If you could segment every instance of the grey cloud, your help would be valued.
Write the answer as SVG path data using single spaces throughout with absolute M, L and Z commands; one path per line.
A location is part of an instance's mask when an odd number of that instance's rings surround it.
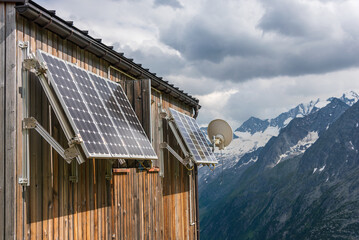
M 173 8 L 183 8 L 183 7 L 179 1 L 175 0 L 155 0 L 154 5 L 157 6 L 169 6 Z
M 320 74 L 358 66 L 359 64 L 359 58 L 357 54 L 359 50 L 359 44 L 355 41 L 347 41 L 343 43 L 334 42 L 319 42 L 308 47 L 293 44 L 287 48 L 272 54 L 274 55 L 252 56 L 243 57 L 239 56 L 228 58 L 217 64 L 206 61 L 201 62 L 196 66 L 207 76 L 220 79 L 229 79 L 233 81 L 243 81 L 255 78 L 270 78 L 280 76 L 297 76 L 309 74 Z
M 265 12 L 260 21 L 258 27 L 265 31 L 273 31 L 284 35 L 296 37 L 301 36 L 309 36 L 311 28 L 311 24 L 308 18 L 310 16 L 309 9 L 303 4 L 299 3 L 295 1 L 275 0 L 262 1 L 265 8 Z
M 280 76 L 297 76 L 311 74 L 320 74 L 359 66 L 359 46 L 357 30 L 350 27 L 341 26 L 345 33 L 339 37 L 333 35 L 334 24 L 340 25 L 332 19 L 317 15 L 321 11 L 314 11 L 309 6 L 297 1 L 269 0 L 263 3 L 265 12 L 256 27 L 264 31 L 262 35 L 240 29 L 231 33 L 232 28 L 224 24 L 213 25 L 204 13 L 187 20 L 185 24 L 181 21 L 176 21 L 168 28 L 160 32 L 161 41 L 180 52 L 192 66 L 198 70 L 203 76 L 237 82 L 258 78 L 270 78 Z M 271 32 L 280 33 L 277 35 L 266 35 Z M 227 9 L 229 14 L 235 14 L 235 12 Z M 236 25 L 236 21 L 227 24 Z
M 182 53 L 188 60 L 195 61 L 207 60 L 215 63 L 219 63 L 227 56 L 253 56 L 267 54 L 272 50 L 267 49 L 263 41 L 247 34 L 240 34 L 238 37 L 236 33 L 224 30 L 213 29 L 213 26 L 208 26 L 205 22 L 198 18 L 194 18 L 187 24 L 183 26 L 179 23 L 175 23 L 169 28 L 161 32 L 161 41 Z
M 141 63 L 144 68 L 149 68 L 151 72 L 156 72 L 158 76 L 163 76 L 171 74 L 178 74 L 185 66 L 185 61 L 178 56 L 173 54 L 164 53 L 162 50 L 157 47 L 144 47 L 140 49 L 133 50 L 128 46 L 124 46 L 120 47 L 120 43 L 114 43 L 114 48 L 119 51 L 124 52 L 126 57 L 133 58 L 136 63 Z

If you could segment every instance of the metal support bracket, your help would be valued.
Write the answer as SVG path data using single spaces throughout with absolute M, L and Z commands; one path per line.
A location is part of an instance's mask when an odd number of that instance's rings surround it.
M 166 120 L 172 131 L 181 149 L 181 150 L 185 156 L 185 159 L 183 159 L 166 143 L 160 143 L 160 148 L 167 148 L 182 164 L 186 165 L 188 164 L 191 168 L 193 165 L 193 156 L 187 150 L 178 132 L 174 123 L 174 119 L 168 116 L 167 112 L 165 110 L 161 109 L 160 113 L 160 117 Z
M 112 167 L 115 160 L 113 159 L 108 159 L 106 165 L 106 174 L 105 176 L 106 180 L 111 180 L 112 178 Z
M 29 135 L 28 130 L 23 130 L 22 133 L 22 171 L 21 176 L 18 180 L 18 183 L 24 186 L 30 186 L 30 162 Z M 26 118 L 29 117 L 29 111 L 30 107 L 29 100 L 30 102 L 29 92 L 30 94 L 29 85 L 29 79 L 28 72 L 26 68 L 22 67 L 21 70 L 21 85 L 19 88 L 19 93 L 21 97 L 22 105 L 22 118 Z M 18 64 L 22 64 L 23 60 L 28 58 L 30 49 L 28 40 L 24 42 L 22 41 L 18 41 L 18 46 L 21 50 L 18 52 L 22 54 L 19 55 Z
M 71 175 L 69 177 L 69 181 L 73 183 L 77 183 L 78 181 L 78 165 L 76 161 L 72 161 L 71 164 Z M 73 149 L 75 149 L 74 147 Z
M 61 109 L 61 107 L 57 101 L 55 96 L 49 84 L 45 75 L 47 71 L 47 67 L 45 63 L 39 62 L 33 53 L 29 55 L 29 58 L 25 59 L 22 64 L 24 68 L 35 73 L 38 77 L 44 91 L 58 120 L 65 135 L 69 143 L 70 148 L 76 148 L 74 149 L 69 149 L 66 152 L 67 159 L 72 158 L 77 151 L 78 155 L 76 157 L 79 164 L 84 163 L 85 160 L 80 152 L 78 144 L 82 142 L 82 140 L 80 136 L 73 137 L 73 133 Z
M 30 130 L 28 129 L 33 129 L 37 131 L 57 152 L 69 163 L 70 163 L 72 159 L 77 157 L 80 153 L 77 150 L 74 145 L 71 146 L 65 150 L 43 127 L 39 124 L 35 118 L 32 117 L 23 119 L 23 129 Z
M 164 142 L 159 144 L 161 149 L 166 149 L 179 161 L 184 165 L 187 166 L 187 165 L 192 168 L 193 164 L 190 157 L 185 157 L 184 159 L 172 148 L 167 144 L 169 143 Z

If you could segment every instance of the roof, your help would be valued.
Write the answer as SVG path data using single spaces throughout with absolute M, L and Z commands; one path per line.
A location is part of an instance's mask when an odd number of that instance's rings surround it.
M 171 95 L 175 98 L 189 105 L 198 109 L 202 106 L 199 105 L 199 100 L 190 95 L 162 78 L 157 76 L 156 73 L 150 72 L 149 69 L 143 68 L 141 64 L 137 64 L 132 59 L 125 57 L 123 53 L 118 52 L 113 49 L 113 46 L 109 46 L 104 44 L 101 39 L 96 39 L 90 36 L 87 30 L 81 30 L 75 27 L 72 21 L 67 21 L 56 15 L 56 11 L 46 9 L 43 7 L 32 1 L 23 1 L 22 3 L 18 3 L 16 7 L 17 12 L 28 20 L 37 24 L 42 28 L 54 32 L 63 38 L 72 42 L 84 49 L 107 61 L 116 67 L 123 69 L 127 73 L 132 75 L 136 78 L 150 78 L 152 87 Z

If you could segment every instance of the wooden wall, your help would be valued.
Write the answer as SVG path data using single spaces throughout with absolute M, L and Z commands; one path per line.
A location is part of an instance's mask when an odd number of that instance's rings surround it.
M 15 125 L 17 113 L 16 98 L 16 46 L 16 26 L 15 21 L 16 15 L 13 3 L 0 3 L 0 108 L 1 112 L 0 123 L 0 204 L 0 239 L 14 239 L 14 230 L 15 220 L 14 216 L 15 212 L 14 207 L 15 195 L 14 185 L 16 181 L 15 178 L 14 160 L 16 159 L 16 149 L 17 145 L 16 140 L 16 125 Z
M 192 202 L 193 222 L 196 218 L 195 207 L 194 174 L 188 176 L 188 171 L 173 157 L 165 151 L 165 177 L 161 178 L 157 173 L 151 173 L 133 168 L 127 174 L 115 174 L 111 181 L 105 180 L 106 160 L 90 159 L 78 167 L 78 183 L 70 182 L 71 168 L 35 131 L 30 132 L 30 187 L 23 187 L 17 183 L 22 167 L 22 132 L 21 128 L 22 112 L 22 99 L 18 91 L 21 86 L 21 53 L 17 45 L 17 41 L 29 41 L 31 52 L 40 49 L 95 73 L 121 83 L 129 97 L 146 132 L 150 135 L 149 115 L 158 113 L 157 104 L 162 94 L 162 103 L 165 108 L 172 107 L 183 112 L 190 114 L 190 108 L 167 95 L 152 90 L 151 104 L 145 102 L 146 91 L 149 87 L 148 81 L 135 81 L 115 70 L 111 70 L 111 75 L 107 77 L 108 63 L 90 53 L 17 15 L 11 4 L 0 3 L 0 55 L 1 59 L 0 74 L 5 77 L 0 78 L 0 106 L 4 113 L 0 120 L 0 239 L 171 239 L 196 239 L 195 225 L 190 226 L 189 201 L 189 186 L 192 186 Z M 29 74 L 30 84 L 30 115 L 34 117 L 61 143 L 66 147 L 66 140 L 58 122 L 37 79 L 33 74 Z M 158 154 L 159 148 L 158 116 L 152 116 L 152 141 Z M 167 142 L 176 149 L 179 149 L 167 126 L 163 125 Z M 150 105 L 151 109 L 145 108 Z

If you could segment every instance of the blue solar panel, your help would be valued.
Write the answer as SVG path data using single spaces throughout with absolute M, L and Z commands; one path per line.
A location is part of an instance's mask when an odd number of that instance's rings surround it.
M 76 84 L 67 68 L 67 64 L 62 60 L 41 52 L 41 55 L 48 68 L 47 74 L 58 98 L 61 103 L 66 114 L 76 134 L 78 134 L 82 137 L 83 141 L 82 145 L 87 157 L 96 157 L 94 156 L 108 157 L 112 156 L 109 152 L 95 121 L 92 117 L 89 110 L 76 85 Z
M 171 108 L 170 107 L 170 112 L 179 131 L 193 157 L 194 161 L 197 163 L 209 163 L 213 164 L 218 163 L 208 144 L 205 137 L 199 127 L 195 119 L 189 116 L 179 112 Z
M 126 122 L 128 124 L 118 125 L 121 131 L 126 132 L 129 128 L 132 134 L 131 137 L 133 137 L 139 145 L 143 155 L 149 158 L 157 158 L 156 154 L 151 144 L 148 140 L 147 136 L 132 107 L 121 86 L 121 85 L 115 83 L 111 81 L 106 81 L 108 87 L 111 91 L 113 95 L 114 99 L 117 103 L 120 110 L 123 116 L 125 116 Z M 138 151 L 134 146 L 133 150 Z M 126 135 L 128 134 L 123 134 Z
M 94 74 L 41 51 L 38 51 L 39 59 L 43 61 L 47 64 L 48 69 L 47 73 L 51 83 L 76 134 L 79 134 L 83 140 L 82 146 L 87 157 L 104 158 L 157 159 L 157 157 L 134 111 L 120 85 L 109 80 Z
M 69 69 L 72 74 L 74 79 L 86 105 L 87 105 L 90 112 L 97 125 L 98 128 L 102 135 L 104 141 L 110 152 L 113 157 L 124 157 L 129 156 L 123 142 L 114 125 L 110 116 L 107 112 L 107 109 L 104 105 L 100 96 L 92 83 L 91 79 L 86 71 L 71 64 L 68 64 Z

